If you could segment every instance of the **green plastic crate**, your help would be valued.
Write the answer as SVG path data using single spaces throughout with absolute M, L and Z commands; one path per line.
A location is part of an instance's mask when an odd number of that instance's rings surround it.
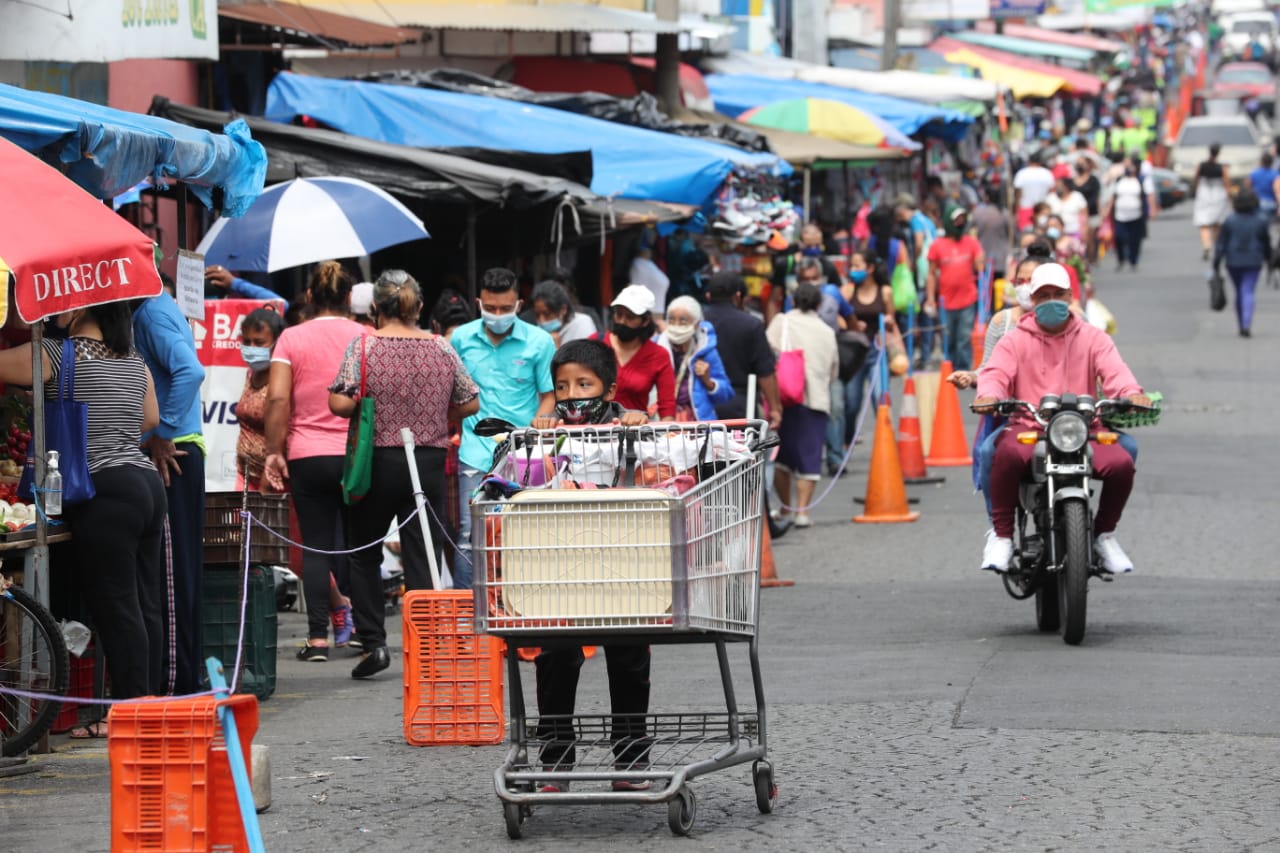
M 242 658 L 238 692 L 255 694 L 259 700 L 265 700 L 273 694 L 276 684 L 277 642 L 277 620 L 273 573 L 269 567 L 255 565 L 250 567 L 248 598 L 245 614 L 244 652 Z M 224 664 L 230 684 L 230 671 L 236 661 L 240 614 L 241 572 L 234 568 L 206 568 L 204 573 L 203 644 L 205 657 L 214 656 Z

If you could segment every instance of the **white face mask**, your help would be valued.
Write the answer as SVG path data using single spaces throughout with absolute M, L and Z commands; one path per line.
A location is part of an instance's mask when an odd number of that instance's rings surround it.
M 677 325 L 671 324 L 667 326 L 666 332 L 668 339 L 671 343 L 682 346 L 689 342 L 693 337 L 698 326 L 692 324 L 688 325 Z
M 1032 306 L 1031 297 L 1031 288 L 1030 284 L 1020 284 L 1015 286 L 1015 298 L 1018 305 L 1024 310 L 1031 310 Z

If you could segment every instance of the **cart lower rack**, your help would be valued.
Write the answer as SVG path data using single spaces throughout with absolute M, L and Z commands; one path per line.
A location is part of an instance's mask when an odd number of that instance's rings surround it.
M 512 431 L 499 448 L 498 462 L 472 505 L 477 630 L 501 636 L 507 641 L 510 706 L 510 749 L 494 777 L 510 837 L 519 838 L 534 805 L 600 803 L 667 803 L 670 829 L 681 836 L 692 830 L 697 804 L 690 781 L 706 773 L 750 762 L 758 809 L 771 813 L 777 796 L 768 751 L 764 696 L 758 656 L 759 577 L 763 518 L 763 451 L 770 443 L 764 421 L 735 422 Z M 713 712 L 527 716 L 518 663 L 519 648 L 563 649 L 605 644 L 606 655 L 633 646 L 672 643 L 714 644 L 725 704 Z M 747 644 L 755 710 L 738 710 L 727 644 Z

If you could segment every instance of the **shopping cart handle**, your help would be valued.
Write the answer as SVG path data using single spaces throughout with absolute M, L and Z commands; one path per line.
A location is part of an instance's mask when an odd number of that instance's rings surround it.
M 492 417 L 481 419 L 474 427 L 473 432 L 476 436 L 483 437 L 492 437 L 514 431 L 516 426 L 507 421 L 500 418 Z

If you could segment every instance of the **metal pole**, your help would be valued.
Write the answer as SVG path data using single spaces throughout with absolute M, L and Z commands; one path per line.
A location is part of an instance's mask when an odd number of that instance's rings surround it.
M 667 115 L 672 116 L 678 114 L 681 104 L 679 78 L 679 70 L 680 58 L 678 33 L 661 33 L 656 36 L 655 55 L 655 95 L 661 108 Z M 677 0 L 657 0 L 654 5 L 655 16 L 658 21 L 674 23 L 679 21 L 679 5 Z
M 805 167 L 803 175 L 803 197 L 802 201 L 803 205 L 804 221 L 806 224 L 812 221 L 811 207 L 811 167 Z
M 885 0 L 884 7 L 883 39 L 882 43 L 881 70 L 890 70 L 896 67 L 898 47 L 898 30 L 900 26 L 900 0 Z
M 851 226 L 853 222 L 852 201 L 850 188 L 849 171 L 849 162 L 846 160 L 841 163 L 844 204 L 845 222 L 847 226 Z
M 185 183 L 180 183 L 178 187 L 177 202 L 177 230 L 178 248 L 184 250 L 188 249 L 188 190 Z
M 43 332 L 43 322 L 37 322 L 31 325 L 32 373 L 32 407 L 31 444 L 34 466 L 33 486 L 42 488 L 45 478 L 46 439 L 45 434 L 45 410 L 42 344 Z M 24 588 L 46 608 L 49 604 L 49 564 L 47 538 L 47 527 L 43 512 L 37 512 L 36 539 L 24 567 Z M 44 507 L 44 498 L 37 490 L 33 497 L 40 507 Z
M 468 205 L 466 223 L 466 235 L 467 293 L 469 300 L 477 297 L 478 287 L 477 253 L 476 240 L 476 213 L 474 205 Z

